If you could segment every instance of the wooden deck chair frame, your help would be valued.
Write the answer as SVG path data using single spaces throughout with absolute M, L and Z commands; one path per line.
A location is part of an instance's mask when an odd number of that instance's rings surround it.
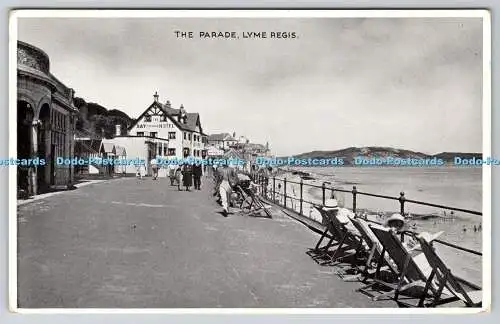
M 342 237 L 336 230 L 333 226 L 330 220 L 329 215 L 322 210 L 322 206 L 314 205 L 313 206 L 320 214 L 323 220 L 323 224 L 325 225 L 325 229 L 316 244 L 314 248 L 309 249 L 306 253 L 310 256 L 317 262 L 322 265 L 326 264 L 331 261 L 319 262 L 318 259 L 324 259 L 329 258 L 329 249 L 334 246 L 338 245 L 342 238 Z M 329 239 L 326 245 L 321 246 L 322 241 L 329 235 Z
M 268 218 L 273 218 L 269 210 L 270 206 L 266 205 L 260 198 L 259 196 L 254 193 L 251 189 L 244 188 L 238 184 L 236 187 L 239 190 L 243 197 L 243 199 L 239 207 L 245 214 L 250 215 L 259 215 L 261 211 L 265 211 L 264 212 Z M 246 207 L 249 211 L 244 211 Z
M 386 287 L 391 290 L 374 297 L 371 299 L 376 300 L 393 295 L 393 299 L 401 305 L 408 307 L 412 307 L 416 306 L 399 300 L 399 295 L 403 292 L 415 286 L 427 286 L 428 279 L 424 274 L 421 268 L 416 264 L 411 255 L 406 249 L 398 237 L 389 229 L 370 226 L 373 232 L 379 240 L 383 247 L 382 253 L 380 257 L 380 261 L 377 266 L 377 274 L 374 280 L 374 284 L 378 284 Z M 398 281 L 396 284 L 387 282 L 379 279 L 378 273 L 386 252 L 399 269 L 398 277 Z M 435 288 L 430 280 L 427 288 L 435 292 Z
M 328 231 L 332 234 L 331 239 L 325 247 L 324 252 L 325 256 L 330 260 L 323 263 L 324 264 L 330 264 L 334 265 L 339 263 L 337 261 L 351 256 L 358 255 L 359 251 L 362 247 L 362 240 L 348 231 L 342 223 L 335 217 L 330 217 L 322 207 L 318 206 L 314 206 L 320 213 L 323 219 L 327 220 L 327 227 L 316 246 L 317 248 Z M 329 252 L 328 249 L 335 245 L 337 246 L 332 256 Z M 355 252 L 345 253 L 350 250 L 354 250 Z M 336 244 L 331 243 L 336 239 Z
M 476 301 L 472 299 L 478 296 L 478 294 L 482 296 L 482 292 L 478 286 L 468 284 L 475 289 L 473 296 L 465 290 L 459 281 L 465 282 L 454 276 L 451 271 L 437 254 L 432 245 L 423 238 L 421 237 L 417 237 L 420 243 L 421 248 L 432 268 L 432 272 L 428 279 L 421 297 L 418 304 L 419 307 L 434 307 L 458 300 L 462 300 L 467 307 L 482 307 L 482 298 L 481 301 Z M 431 303 L 425 305 L 425 300 L 434 277 L 435 277 L 438 284 L 438 289 L 433 293 L 433 297 Z M 454 295 L 451 297 L 441 299 L 444 287 L 445 288 Z
M 332 262 L 351 256 L 358 256 L 361 251 L 362 251 L 363 247 L 363 242 L 362 237 L 353 233 L 347 229 L 346 224 L 341 223 L 336 217 L 332 217 L 331 220 L 333 226 L 336 230 L 342 237 L 336 250 L 332 258 Z M 344 251 L 341 251 L 345 244 L 345 250 L 354 250 L 354 252 L 345 254 L 341 256 L 339 254 Z
M 362 280 L 362 282 L 366 282 L 370 276 L 370 271 L 377 270 L 379 273 L 382 267 L 386 268 L 396 275 L 398 274 L 398 270 L 395 268 L 390 259 L 387 255 L 382 256 L 383 248 L 377 237 L 373 233 L 369 227 L 368 223 L 364 219 L 356 218 L 352 220 L 352 224 L 355 226 L 369 250 L 364 266 L 364 269 L 362 269 L 360 275 L 356 276 Z M 379 268 L 378 264 L 381 262 L 383 262 Z M 375 269 L 372 267 L 375 262 Z

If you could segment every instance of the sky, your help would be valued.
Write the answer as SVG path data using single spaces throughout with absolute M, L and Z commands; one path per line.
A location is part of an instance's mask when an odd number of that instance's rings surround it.
M 19 18 L 18 23 L 18 39 L 39 47 L 49 55 L 51 73 L 75 91 L 75 95 L 110 109 L 119 109 L 136 119 L 153 101 L 153 94 L 157 90 L 162 103 L 169 99 L 175 109 L 183 104 L 187 112 L 199 112 L 204 133 L 236 132 L 237 136 L 244 135 L 253 142 L 265 144 L 268 140 L 272 152 L 281 156 L 317 150 L 334 150 L 348 147 L 385 146 L 408 149 L 431 154 L 442 152 L 482 152 L 482 19 L 475 18 L 225 18 Z M 245 39 L 241 32 L 265 32 L 296 32 L 295 39 Z M 207 39 L 198 37 L 200 32 L 236 31 L 240 39 Z M 177 30 L 195 33 L 193 39 L 178 38 L 175 34 Z

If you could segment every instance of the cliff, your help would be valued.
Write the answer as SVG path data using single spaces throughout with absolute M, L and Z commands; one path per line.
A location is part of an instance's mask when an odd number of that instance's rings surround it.
M 108 109 L 96 103 L 88 102 L 81 98 L 75 97 L 74 102 L 75 106 L 79 109 L 79 114 L 76 126 L 77 131 L 81 131 L 85 133 L 89 133 L 94 135 L 98 138 L 111 138 L 115 133 L 115 125 L 120 124 L 123 133 L 134 121 L 134 119 L 130 118 L 127 114 L 117 109 L 108 110 Z

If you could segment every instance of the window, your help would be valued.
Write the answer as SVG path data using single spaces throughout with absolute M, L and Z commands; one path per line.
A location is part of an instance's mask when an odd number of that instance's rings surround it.
M 188 140 L 191 141 L 192 137 L 191 138 L 191 133 L 189 133 L 188 136 Z
M 66 116 L 56 111 L 52 112 L 51 120 L 53 120 L 52 127 L 51 138 L 51 142 L 54 146 L 54 150 L 53 154 L 57 156 L 64 156 L 66 151 L 65 147 L 66 145 L 66 133 L 67 129 L 65 126 Z
M 160 155 L 162 155 L 162 150 L 161 146 L 158 146 L 158 155 L 162 156 Z
M 152 137 L 157 137 L 157 132 L 151 132 L 150 135 Z
M 144 136 L 144 132 L 137 132 L 137 136 Z
M 176 154 L 176 149 L 174 148 L 168 148 L 168 155 L 171 156 L 175 156 Z
M 188 139 L 187 138 L 187 133 L 185 132 L 183 133 L 184 137 L 184 140 Z
M 169 132 L 168 135 L 168 139 L 175 139 L 176 137 L 176 133 L 174 132 Z
M 151 116 L 145 116 L 145 122 L 151 122 Z
M 165 145 L 163 148 L 163 155 L 166 156 L 168 155 L 168 149 Z
M 167 121 L 167 117 L 168 116 L 164 115 L 161 117 L 161 121 Z

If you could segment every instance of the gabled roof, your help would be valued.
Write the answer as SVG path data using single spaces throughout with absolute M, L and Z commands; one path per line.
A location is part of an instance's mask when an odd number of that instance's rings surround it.
M 129 130 L 136 126 L 147 113 L 151 108 L 156 107 L 162 110 L 179 129 L 186 131 L 196 131 L 196 126 L 200 124 L 200 133 L 204 135 L 203 131 L 201 127 L 200 118 L 198 113 L 186 113 L 186 123 L 179 122 L 177 118 L 180 113 L 180 109 L 171 108 L 165 105 L 155 101 L 142 113 L 128 129 Z
M 237 141 L 228 133 L 221 133 L 219 134 L 213 134 L 208 136 L 208 140 L 211 141 Z
M 234 158 L 243 159 L 239 152 L 233 149 L 229 149 L 225 154 L 224 152 L 224 157 L 227 158 Z
M 245 144 L 246 147 L 250 149 L 261 150 L 266 150 L 266 147 L 264 145 L 260 144 L 253 143 L 252 143 Z
M 106 153 L 111 153 L 116 154 L 116 149 L 113 143 L 102 142 L 100 151 Z

